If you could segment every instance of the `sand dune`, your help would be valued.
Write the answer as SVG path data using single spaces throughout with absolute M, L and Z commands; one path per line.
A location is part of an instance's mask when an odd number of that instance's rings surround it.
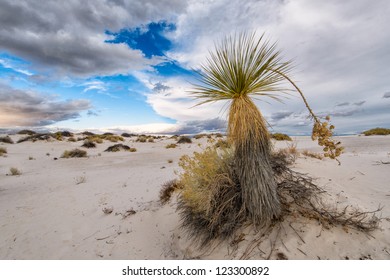
M 175 170 L 179 171 L 178 162 L 181 156 L 201 149 L 198 144 L 207 145 L 206 139 L 194 140 L 192 144 L 180 144 L 175 149 L 165 149 L 167 144 L 176 142 L 172 139 L 160 139 L 152 143 L 134 142 L 135 138 L 125 138 L 124 144 L 136 148 L 136 152 L 102 152 L 114 143 L 105 141 L 95 148 L 85 149 L 88 153 L 88 158 L 60 158 L 63 151 L 81 147 L 82 142 L 50 141 L 25 142 L 17 144 L 0 143 L 7 151 L 6 157 L 0 157 L 0 259 L 181 259 L 185 258 L 228 259 L 246 257 L 255 259 L 268 258 L 275 259 L 284 256 L 289 259 L 390 259 L 390 206 L 389 164 L 382 164 L 390 161 L 390 136 L 349 136 L 340 138 L 347 151 L 341 156 L 341 167 L 333 161 L 300 156 L 294 166 L 295 170 L 312 175 L 338 206 L 355 205 L 368 212 L 382 206 L 380 229 L 368 235 L 356 231 L 339 228 L 324 230 L 313 221 L 303 222 L 299 220 L 287 221 L 280 235 L 280 240 L 273 244 L 266 240 L 256 245 L 250 254 L 247 250 L 259 236 L 249 228 L 243 230 L 242 238 L 235 244 L 222 243 L 211 251 L 205 252 L 198 251 L 186 238 L 180 227 L 179 217 L 175 210 L 175 201 L 162 207 L 157 199 L 161 184 L 176 177 Z M 319 152 L 320 148 L 307 137 L 294 137 L 298 149 Z M 17 167 L 22 174 L 18 176 L 7 175 L 11 167 Z M 284 147 L 287 142 L 277 142 L 276 148 Z M 11 135 L 15 142 L 21 135 Z

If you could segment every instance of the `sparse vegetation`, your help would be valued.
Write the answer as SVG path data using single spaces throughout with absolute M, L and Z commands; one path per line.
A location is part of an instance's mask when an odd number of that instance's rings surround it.
M 75 158 L 87 157 L 87 152 L 83 150 L 77 148 L 70 151 L 67 150 L 63 152 L 62 156 L 60 157 L 65 158 Z
M 3 142 L 1 143 L 13 144 L 14 142 L 11 138 L 11 137 L 7 135 L 8 136 L 0 137 L 0 143 Z
M 17 176 L 22 174 L 22 172 L 18 169 L 14 167 L 11 167 L 10 170 L 10 175 L 13 176 Z
M 25 129 L 24 130 L 20 130 L 20 131 L 16 133 L 18 134 L 23 134 L 32 135 L 37 134 L 36 132 L 31 130 Z
M 170 163 L 173 163 L 173 160 L 170 159 L 166 162 Z
M 192 143 L 192 142 L 191 138 L 190 138 L 186 136 L 182 136 L 178 139 L 177 143 L 179 144 L 188 143 Z
M 96 146 L 96 144 L 92 141 L 87 139 L 87 141 L 86 139 L 81 147 L 88 148 L 95 148 Z
M 375 129 L 371 129 L 363 132 L 363 133 L 365 136 L 378 135 L 390 135 L 390 129 L 382 128 L 373 128 Z
M 206 134 L 198 134 L 194 136 L 194 139 L 200 139 L 207 136 Z
M 31 156 L 29 156 L 28 160 L 35 160 L 35 158 Z
M 133 136 L 137 136 L 135 134 L 123 133 L 122 132 L 121 136 L 124 137 L 128 138 Z
M 275 134 L 271 134 L 271 138 L 276 140 L 279 141 L 292 141 L 291 137 L 286 134 L 280 133 L 273 133 Z
M 143 135 L 137 137 L 136 142 L 145 143 L 147 141 L 147 137 Z
M 76 142 L 76 139 L 73 137 L 69 137 L 68 140 L 70 142 Z
M 176 190 L 180 189 L 180 185 L 179 187 L 177 180 L 170 180 L 162 185 L 162 187 L 160 191 L 159 198 L 162 205 L 166 204 L 167 203 L 171 200 L 172 195 Z
M 320 160 L 324 159 L 323 158 L 323 156 L 321 154 L 312 152 L 308 150 L 305 150 L 301 153 L 305 156 L 313 158 Z
M 222 149 L 230 148 L 231 146 L 228 141 L 220 139 L 213 145 L 217 148 L 224 148 Z
M 49 133 L 45 133 L 43 134 L 33 134 L 22 138 L 17 141 L 17 143 L 21 143 L 27 141 L 33 141 L 31 142 L 40 141 L 47 141 L 54 137 Z
M 78 176 L 80 177 L 76 177 L 75 180 L 76 185 L 82 184 L 86 182 L 86 177 L 84 176 Z
M 7 149 L 3 147 L 0 147 L 0 156 L 2 156 L 7 153 Z
M 117 152 L 122 151 L 135 152 L 137 151 L 136 148 L 132 148 L 126 145 L 120 144 L 116 144 L 114 145 L 109 147 L 104 151 L 107 152 Z
M 177 147 L 177 144 L 172 143 L 165 146 L 166 149 L 175 148 Z

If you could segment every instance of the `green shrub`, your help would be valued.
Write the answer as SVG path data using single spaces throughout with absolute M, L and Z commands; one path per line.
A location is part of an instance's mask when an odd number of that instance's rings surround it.
M 191 138 L 190 138 L 186 136 L 182 136 L 178 139 L 177 143 L 179 144 L 188 143 L 192 143 L 192 142 Z
M 8 136 L 0 137 L 0 142 L 9 144 L 13 144 L 15 142 L 9 137 L 11 136 L 6 135 Z
M 292 141 L 292 138 L 291 140 L 290 136 L 287 135 L 282 133 L 273 133 L 275 134 L 271 134 L 271 138 L 276 140 L 279 141 Z
M 67 151 L 69 150 L 64 151 L 61 157 L 64 158 L 70 158 L 79 157 L 77 158 L 83 157 L 87 157 L 87 152 L 83 150 L 78 149 L 74 149 L 70 151 Z
M 169 144 L 165 146 L 166 149 L 175 148 L 177 147 L 177 145 L 172 143 L 173 144 Z
M 371 129 L 363 132 L 363 133 L 365 136 L 376 135 L 389 135 L 390 133 L 390 129 L 382 128 L 373 128 L 375 129 Z

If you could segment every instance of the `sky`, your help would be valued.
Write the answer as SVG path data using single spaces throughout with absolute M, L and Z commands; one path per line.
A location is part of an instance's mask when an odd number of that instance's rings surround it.
M 200 67 L 218 42 L 225 37 L 242 31 L 255 32 L 276 43 L 285 60 L 292 60 L 294 68 L 290 76 L 302 90 L 314 112 L 321 116 L 330 115 L 337 134 L 357 133 L 373 127 L 390 127 L 390 32 L 386 31 L 390 25 L 390 0 L 328 0 L 147 0 L 96 0 L 92 1 L 60 0 L 35 1 L 25 0 L 0 0 L 0 129 L 19 128 L 58 130 L 126 131 L 136 133 L 179 134 L 192 134 L 204 132 L 225 132 L 229 101 L 198 106 L 191 94 Z M 280 102 L 265 98 L 254 101 L 268 122 L 271 131 L 299 135 L 310 134 L 312 122 L 302 101 L 296 92 L 292 92 Z

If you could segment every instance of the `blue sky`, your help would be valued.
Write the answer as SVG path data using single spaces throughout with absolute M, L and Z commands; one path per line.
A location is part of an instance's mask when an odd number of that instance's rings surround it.
M 0 0 L 0 128 L 33 128 L 82 130 L 125 131 L 140 133 L 194 133 L 225 130 L 227 103 L 193 107 L 197 102 L 189 95 L 195 75 L 192 69 L 199 69 L 217 40 L 242 30 L 266 34 L 267 38 L 277 42 L 285 58 L 294 60 L 293 79 L 298 83 L 315 111 L 320 115 L 331 115 L 337 133 L 355 133 L 376 126 L 390 127 L 390 67 L 390 34 L 383 32 L 389 24 L 390 3 L 386 0 L 328 1 L 297 0 L 293 1 L 249 0 L 244 2 L 236 0 L 196 1 L 166 0 L 124 1 L 112 0 L 88 2 L 51 0 L 44 6 L 28 1 Z M 309 134 L 311 127 L 306 110 L 298 95 L 293 94 L 281 104 L 268 99 L 255 101 L 273 130 L 293 134 Z

